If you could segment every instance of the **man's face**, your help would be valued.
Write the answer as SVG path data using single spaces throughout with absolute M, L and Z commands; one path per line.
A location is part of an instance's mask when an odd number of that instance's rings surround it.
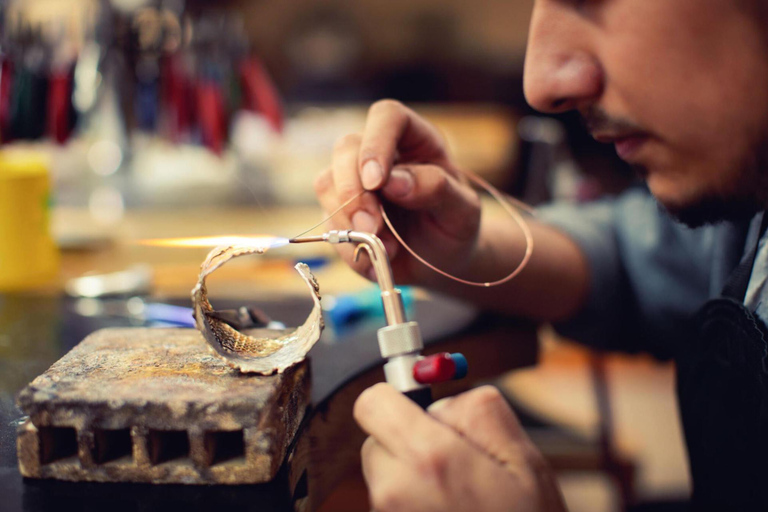
M 641 169 L 653 194 L 665 207 L 692 225 L 768 207 L 767 148 L 768 132 L 768 24 L 751 12 L 750 1 L 757 11 L 762 0 L 535 0 L 525 70 L 525 94 L 530 104 L 540 111 L 555 112 L 579 109 L 596 140 L 615 144 L 618 154 L 629 163 Z

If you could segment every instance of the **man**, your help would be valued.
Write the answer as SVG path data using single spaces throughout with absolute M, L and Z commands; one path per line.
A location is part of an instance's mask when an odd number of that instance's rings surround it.
M 763 252 L 761 214 L 768 203 L 768 32 L 767 3 L 760 0 L 535 0 L 524 77 L 526 98 L 533 107 L 544 112 L 580 111 L 595 139 L 615 145 L 618 155 L 639 169 L 655 199 L 675 217 L 697 230 L 672 221 L 643 190 L 581 208 L 551 207 L 532 228 L 536 246 L 530 264 L 516 280 L 494 289 L 469 289 L 447 282 L 408 257 L 383 227 L 376 194 L 366 194 L 334 220 L 338 226 L 379 233 L 388 248 L 399 282 L 410 282 L 461 295 L 485 306 L 556 323 L 576 338 L 602 347 L 648 351 L 677 358 L 680 401 L 692 469 L 695 507 L 728 510 L 768 510 L 765 492 L 768 460 L 768 346 L 762 319 L 768 319 L 768 301 L 762 300 L 768 274 L 768 247 Z M 501 510 L 552 511 L 565 509 L 552 475 L 497 392 L 485 387 L 443 402 L 424 412 L 383 383 L 364 392 L 356 402 L 355 419 L 370 436 L 362 449 L 363 467 L 373 506 L 378 512 L 417 510 Z M 317 178 L 316 189 L 322 207 L 329 212 L 362 189 L 376 191 L 396 207 L 407 239 L 419 253 L 443 269 L 474 280 L 496 279 L 508 272 L 522 255 L 523 238 L 506 219 L 481 218 L 478 199 L 451 160 L 437 131 L 415 113 L 394 101 L 373 104 L 362 134 L 345 137 L 335 148 L 332 167 Z M 369 276 L 368 264 L 351 262 L 351 248 L 340 247 L 341 254 L 358 272 Z

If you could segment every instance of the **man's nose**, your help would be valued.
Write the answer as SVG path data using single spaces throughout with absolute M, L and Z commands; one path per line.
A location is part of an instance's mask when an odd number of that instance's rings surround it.
M 589 106 L 597 101 L 603 92 L 604 82 L 603 71 L 597 58 L 589 50 L 590 31 L 579 25 L 585 23 L 578 16 L 574 16 L 555 6 L 546 7 L 547 1 L 537 3 L 531 22 L 524 73 L 524 90 L 527 101 L 533 108 L 542 112 L 557 113 Z

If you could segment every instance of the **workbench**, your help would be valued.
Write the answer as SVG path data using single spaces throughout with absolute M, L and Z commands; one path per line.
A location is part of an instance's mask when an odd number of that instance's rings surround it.
M 130 484 L 92 484 L 37 480 L 22 480 L 16 467 L 15 437 L 19 412 L 12 405 L 13 397 L 19 389 L 77 342 L 85 332 L 105 324 L 78 319 L 70 310 L 71 301 L 59 298 L 5 295 L 3 299 L 3 311 L 13 311 L 17 333 L 5 338 L 0 366 L 0 493 L 5 498 L 3 510 L 16 511 L 58 510 L 64 504 L 78 508 L 94 506 L 117 497 L 130 510 L 156 510 L 169 501 L 187 502 L 190 510 L 205 510 L 213 504 L 251 505 L 256 502 L 264 504 L 262 510 L 290 510 L 294 502 L 304 503 L 305 510 L 315 510 L 339 481 L 358 469 L 359 449 L 364 437 L 351 418 L 352 404 L 359 393 L 374 382 L 383 380 L 375 337 L 376 325 L 363 325 L 331 344 L 321 341 L 311 353 L 312 406 L 291 447 L 287 462 L 273 483 L 251 486 L 193 486 Z M 452 300 L 437 299 L 417 303 L 414 318 L 420 322 L 430 352 L 461 349 L 472 363 L 471 379 L 436 387 L 437 396 L 458 392 L 474 381 L 491 378 L 513 367 L 531 363 L 535 358 L 535 335 L 530 326 L 492 317 L 477 317 L 475 312 Z M 261 305 L 273 314 L 289 316 L 300 307 L 294 299 Z

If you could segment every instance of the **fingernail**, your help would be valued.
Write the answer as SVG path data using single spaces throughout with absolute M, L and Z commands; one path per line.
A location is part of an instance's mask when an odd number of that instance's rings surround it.
M 353 215 L 352 219 L 352 223 L 355 230 L 368 233 L 376 233 L 376 223 L 372 215 L 365 211 L 361 210 Z
M 383 170 L 380 164 L 374 160 L 370 160 L 363 166 L 361 179 L 364 187 L 369 190 L 374 189 L 380 185 L 383 178 Z
M 402 169 L 394 169 L 391 174 L 389 179 L 385 187 L 385 193 L 389 196 L 395 198 L 404 197 L 411 193 L 414 187 L 414 180 L 413 176 L 409 171 Z

